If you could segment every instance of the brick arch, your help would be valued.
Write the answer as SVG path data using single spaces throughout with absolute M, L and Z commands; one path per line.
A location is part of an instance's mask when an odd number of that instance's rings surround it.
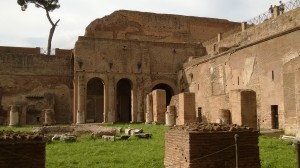
M 174 82 L 167 80 L 156 80 L 152 82 L 151 89 L 157 85 L 160 84 L 165 84 L 169 86 L 170 86 L 170 89 L 171 87 L 174 93 L 174 95 L 178 94 L 179 92 L 178 88 Z

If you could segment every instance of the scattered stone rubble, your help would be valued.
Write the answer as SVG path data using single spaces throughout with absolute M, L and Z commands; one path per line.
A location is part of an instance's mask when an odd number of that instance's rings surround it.
M 234 132 L 243 131 L 243 132 L 247 131 L 252 132 L 253 130 L 254 129 L 247 126 L 241 126 L 234 124 L 228 124 L 210 123 L 202 123 L 194 122 L 196 123 L 191 123 L 183 125 L 177 126 L 172 127 L 171 129 L 175 129 L 188 131 L 203 132 Z
M 73 135 L 63 134 L 56 134 L 50 139 L 53 141 L 58 140 L 68 142 L 75 142 L 77 140 L 77 136 Z
M 144 133 L 143 129 L 138 129 L 129 127 L 123 130 L 122 128 L 118 127 L 119 128 L 110 127 L 98 126 L 100 125 L 84 124 L 86 125 L 66 126 L 51 126 L 35 127 L 33 128 L 33 132 L 37 134 L 42 134 L 47 136 L 49 140 L 53 141 L 58 140 L 68 142 L 74 142 L 76 141 L 78 136 L 84 133 L 91 133 L 91 138 L 95 140 L 98 139 L 102 139 L 110 141 L 121 140 L 126 140 L 133 136 L 140 138 L 144 138 L 147 139 L 152 137 L 152 134 L 148 133 Z
M 45 136 L 41 134 L 29 132 L 25 132 L 3 131 L 0 130 L 0 167 L 3 168 L 40 168 L 45 168 L 45 146 L 47 140 Z
M 0 142 L 18 142 L 31 141 L 29 142 L 36 141 L 46 141 L 47 139 L 44 135 L 36 133 L 26 132 L 22 132 L 6 131 L 2 130 L 4 131 L 0 131 Z

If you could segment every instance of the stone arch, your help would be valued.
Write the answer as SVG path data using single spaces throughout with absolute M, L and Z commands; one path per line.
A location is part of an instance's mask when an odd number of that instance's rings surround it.
M 158 89 L 162 89 L 166 91 L 166 105 L 169 105 L 172 97 L 174 95 L 174 91 L 172 87 L 167 84 L 163 83 L 160 83 L 156 84 L 153 88 L 152 86 L 152 91 Z
M 126 78 L 123 78 L 119 80 L 117 84 L 117 109 L 116 120 L 120 122 L 128 122 L 132 121 L 131 113 L 132 105 L 132 84 L 131 80 Z
M 96 77 L 89 79 L 89 80 L 87 84 L 87 88 L 86 115 L 86 122 L 104 122 L 104 84 L 103 80 L 97 77 Z

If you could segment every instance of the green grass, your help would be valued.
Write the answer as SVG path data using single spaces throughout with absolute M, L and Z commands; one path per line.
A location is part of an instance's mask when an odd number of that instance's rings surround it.
M 68 167 L 73 168 L 112 168 L 141 168 L 148 167 L 159 168 L 163 167 L 164 149 L 164 133 L 166 128 L 161 125 L 155 126 L 140 124 L 125 124 L 121 125 L 114 125 L 114 127 L 119 127 L 126 128 L 129 126 L 133 128 L 143 128 L 144 132 L 152 133 L 152 139 L 139 139 L 131 136 L 128 140 L 121 140 L 113 142 L 99 139 L 94 141 L 89 135 L 82 136 L 76 143 L 55 142 L 47 145 L 47 159 L 46 164 L 48 168 Z
M 297 164 L 296 159 L 296 153 L 295 149 L 292 144 L 292 142 L 288 142 L 279 140 L 279 139 L 274 137 L 260 136 L 259 141 L 261 165 L 262 168 L 291 168 L 296 167 Z
M 134 137 L 130 137 L 129 140 L 117 141 L 113 142 L 100 139 L 92 140 L 89 135 L 82 135 L 76 143 L 54 142 L 46 145 L 46 164 L 47 168 L 142 168 L 146 167 L 153 168 L 160 168 L 164 167 L 163 163 L 164 155 L 164 134 L 167 129 L 165 126 L 161 125 L 129 124 L 116 124 L 112 127 L 120 127 L 125 128 L 129 127 L 136 128 L 141 128 L 148 133 L 152 133 L 152 139 L 139 139 Z M 296 167 L 296 154 L 291 142 L 282 141 L 277 138 L 264 136 L 263 135 L 259 137 L 261 168 L 291 168 Z M 0 127 L 0 130 L 31 131 L 32 126 L 27 126 L 25 127 Z

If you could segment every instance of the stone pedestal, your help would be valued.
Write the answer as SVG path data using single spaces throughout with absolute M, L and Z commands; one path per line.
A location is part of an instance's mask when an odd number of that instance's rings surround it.
M 174 126 L 175 124 L 175 106 L 167 106 L 167 110 L 165 116 L 166 114 L 166 124 L 164 125 L 169 126 Z
M 10 111 L 10 119 L 9 126 L 18 126 L 19 124 L 19 107 L 15 105 L 11 105 L 10 108 L 11 106 Z

